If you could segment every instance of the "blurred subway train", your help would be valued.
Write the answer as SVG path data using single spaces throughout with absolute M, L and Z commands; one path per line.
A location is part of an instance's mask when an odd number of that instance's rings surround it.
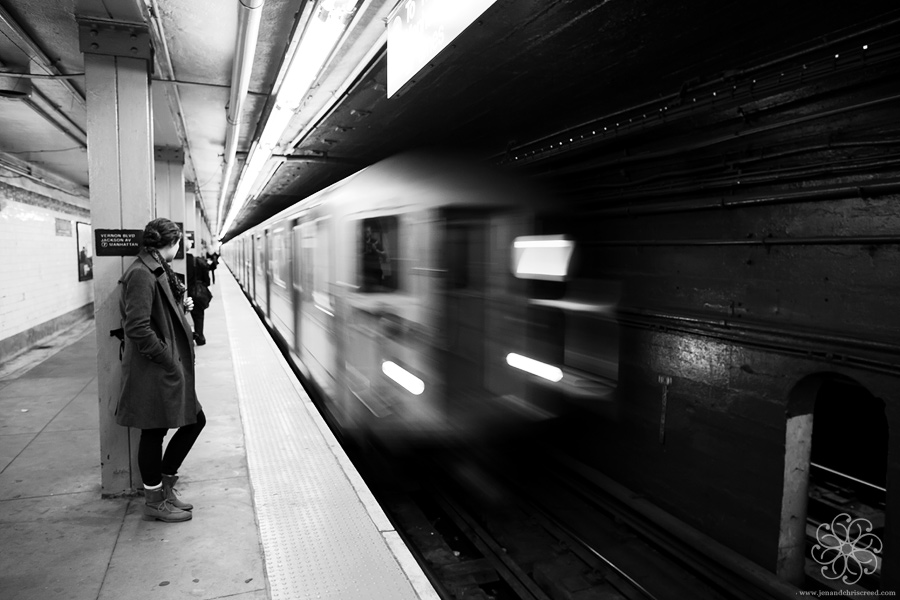
M 287 357 L 346 436 L 372 436 L 396 448 L 435 443 L 472 442 L 522 430 L 532 424 L 557 417 L 582 400 L 601 401 L 615 393 L 617 368 L 614 298 L 604 295 L 611 302 L 578 301 L 578 289 L 591 286 L 571 280 L 575 242 L 549 229 L 554 206 L 532 188 L 455 156 L 409 153 L 383 160 L 305 199 L 222 245 L 222 255 L 247 295 L 283 347 Z

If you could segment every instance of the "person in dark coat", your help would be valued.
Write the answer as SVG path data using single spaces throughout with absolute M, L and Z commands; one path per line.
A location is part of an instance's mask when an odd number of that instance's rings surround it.
M 219 262 L 220 254 L 217 252 L 210 252 L 204 242 L 203 247 L 205 255 L 208 268 L 209 275 L 211 279 L 212 284 L 215 284 L 215 272 Z
M 169 264 L 177 252 L 181 239 L 181 230 L 171 220 L 160 218 L 149 222 L 144 229 L 141 249 L 136 259 L 119 280 L 121 287 L 120 308 L 124 330 L 123 381 L 116 412 L 116 422 L 121 425 L 141 429 L 138 458 L 145 496 L 144 519 L 177 522 L 191 519 L 193 506 L 178 499 L 174 488 L 178 470 L 205 424 L 205 417 L 195 391 L 194 358 L 191 329 L 184 312 L 194 306 Z M 163 455 L 163 439 L 170 428 L 177 429 Z
M 210 281 L 210 268 L 205 258 L 187 253 L 186 258 L 186 268 L 189 293 L 193 302 L 193 307 L 190 311 L 194 324 L 193 339 L 198 346 L 206 345 L 206 340 L 204 333 L 205 311 L 209 306 L 212 296 L 209 289 Z

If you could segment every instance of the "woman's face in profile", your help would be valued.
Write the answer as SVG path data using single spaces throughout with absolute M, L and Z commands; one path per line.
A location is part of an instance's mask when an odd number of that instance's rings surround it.
M 180 240 L 178 240 L 171 245 L 160 249 L 160 254 L 162 258 L 168 262 L 172 261 L 177 253 L 180 244 Z

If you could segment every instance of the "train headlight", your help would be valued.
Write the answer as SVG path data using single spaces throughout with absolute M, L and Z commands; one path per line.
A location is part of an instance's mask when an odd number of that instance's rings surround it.
M 563 376 L 562 370 L 557 367 L 514 353 L 511 353 L 506 356 L 507 363 L 511 366 L 548 380 L 554 382 L 559 382 Z
M 414 395 L 419 395 L 423 393 L 424 389 L 424 382 L 413 374 L 407 371 L 392 361 L 386 361 L 382 363 L 382 372 L 388 377 L 397 383 L 402 387 Z
M 563 236 L 527 236 L 519 237 L 514 240 L 512 251 L 512 262 L 513 272 L 517 278 L 562 281 L 568 276 L 569 267 L 575 248 L 574 241 L 567 239 Z

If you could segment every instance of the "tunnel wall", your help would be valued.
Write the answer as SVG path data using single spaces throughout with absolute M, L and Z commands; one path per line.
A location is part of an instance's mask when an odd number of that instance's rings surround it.
M 900 238 L 900 168 L 895 79 L 900 69 L 900 55 L 886 55 L 876 65 L 863 52 L 841 73 L 824 51 L 817 75 L 808 75 L 816 65 L 812 57 L 798 57 L 715 81 L 687 83 L 678 98 L 647 105 L 567 134 L 516 160 L 532 161 L 521 167 L 542 179 L 576 212 L 564 222 L 581 249 L 573 277 L 621 283 L 619 389 L 614 416 L 582 421 L 575 443 L 580 456 L 642 496 L 774 572 L 777 568 L 785 474 L 786 427 L 792 390 L 807 376 L 832 373 L 851 378 L 884 402 L 889 431 L 884 584 L 897 569 L 900 535 L 897 521 L 900 472 Z
M 839 373 L 858 381 L 891 406 L 900 398 L 900 378 L 891 365 L 891 350 L 900 325 L 894 306 L 900 280 L 898 248 L 822 244 L 803 247 L 594 247 L 585 262 L 592 277 L 622 281 L 619 400 L 616 421 L 601 421 L 581 448 L 602 470 L 696 527 L 775 571 L 783 486 L 786 425 L 790 392 L 803 378 L 816 373 Z M 718 214 L 695 215 L 691 226 L 650 218 L 607 219 L 590 227 L 597 238 L 661 239 L 675 230 L 690 235 L 692 227 L 725 234 Z M 820 216 L 868 211 L 898 198 L 877 201 L 841 201 L 842 210 L 824 210 L 817 204 L 801 223 L 827 225 Z M 748 232 L 762 211 L 774 220 L 798 218 L 798 206 L 745 210 L 746 221 L 730 216 Z M 869 233 L 897 226 L 890 218 L 871 218 Z M 890 411 L 889 431 L 900 432 L 900 420 Z M 665 424 L 660 438 L 663 390 L 666 395 Z M 888 470 L 900 476 L 900 463 L 893 459 Z M 664 389 L 659 377 L 672 378 Z

